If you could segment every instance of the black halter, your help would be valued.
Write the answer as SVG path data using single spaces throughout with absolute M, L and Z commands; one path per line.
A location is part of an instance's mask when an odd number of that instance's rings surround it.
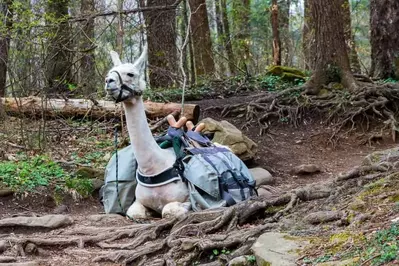
M 118 75 L 119 81 L 121 85 L 120 87 L 120 91 L 118 96 L 115 100 L 116 104 L 117 103 L 121 102 L 131 97 L 131 95 L 134 96 L 141 96 L 142 94 L 142 92 L 140 91 L 135 91 L 127 85 L 123 83 L 123 81 L 118 71 L 114 70 L 109 73 L 114 72 Z M 123 94 L 123 90 L 129 91 L 130 95 L 122 96 Z

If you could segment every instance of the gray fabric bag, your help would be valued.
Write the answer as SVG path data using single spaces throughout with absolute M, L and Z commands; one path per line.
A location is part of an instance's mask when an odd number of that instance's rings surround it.
M 105 172 L 105 183 L 100 191 L 100 200 L 103 204 L 105 213 L 115 213 L 124 215 L 127 210 L 135 200 L 135 191 L 137 183 L 136 179 L 137 163 L 131 145 L 130 145 L 118 151 L 118 177 L 116 180 L 116 154 L 113 155 L 107 165 Z
M 221 207 L 228 207 L 234 205 L 239 202 L 246 200 L 256 194 L 255 185 L 255 181 L 248 169 L 241 159 L 227 149 L 213 146 L 214 147 L 206 147 L 190 149 L 188 151 L 193 155 L 188 155 L 183 159 L 184 167 L 184 176 L 188 181 L 189 195 L 193 210 L 196 211 Z

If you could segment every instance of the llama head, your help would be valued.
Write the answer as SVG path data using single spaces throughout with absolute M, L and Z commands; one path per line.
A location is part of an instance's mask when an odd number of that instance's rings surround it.
M 144 78 L 144 73 L 145 65 L 147 57 L 147 48 L 145 47 L 140 57 L 133 63 L 122 63 L 117 52 L 113 51 L 110 52 L 111 58 L 114 66 L 108 73 L 105 80 L 105 89 L 108 95 L 112 97 L 115 102 L 119 102 L 136 97 L 142 95 L 146 85 Z

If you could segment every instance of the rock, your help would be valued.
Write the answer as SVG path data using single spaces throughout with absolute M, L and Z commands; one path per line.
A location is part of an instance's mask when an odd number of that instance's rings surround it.
M 253 177 L 256 181 L 256 186 L 259 187 L 263 185 L 271 185 L 275 183 L 275 179 L 270 173 L 270 172 L 262 168 L 258 167 L 254 168 L 249 169 Z
M 11 189 L 5 188 L 0 188 L 0 197 L 5 197 L 13 195 L 14 193 Z
M 0 265 L 4 264 L 2 263 L 6 263 L 15 262 L 16 260 L 16 258 L 15 257 L 7 256 L 0 256 Z
M 257 146 L 255 142 L 251 140 L 247 137 L 238 129 L 230 123 L 226 121 L 217 121 L 211 118 L 206 118 L 198 123 L 204 123 L 205 127 L 202 132 L 206 134 L 213 134 L 212 142 L 215 142 L 229 147 L 235 155 L 237 155 L 240 159 L 244 161 L 249 160 L 254 158 L 257 151 Z
M 25 247 L 25 251 L 27 255 L 28 254 L 32 255 L 37 253 L 38 251 L 37 247 L 36 245 L 32 243 L 28 243 Z
M 321 168 L 317 165 L 313 164 L 302 164 L 304 165 L 300 165 L 292 169 L 292 173 L 296 175 L 303 175 L 317 173 L 317 172 L 321 172 Z
M 387 162 L 394 163 L 394 164 L 399 161 L 399 148 L 391 148 L 393 149 L 389 149 L 381 151 L 377 151 L 370 154 L 366 156 L 363 160 L 362 164 L 365 165 L 380 164 L 378 163 Z
M 15 226 L 24 227 L 51 228 L 52 229 L 70 225 L 74 222 L 69 216 L 63 215 L 47 215 L 40 217 L 19 217 L 7 218 L 0 220 L 0 227 L 11 227 Z
M 40 264 L 36 262 L 32 261 L 33 262 L 22 262 L 6 263 L 0 263 L 0 266 L 39 266 Z
M 8 242 L 4 240 L 0 240 L 0 254 L 2 254 L 4 252 L 10 247 L 9 242 Z
M 303 248 L 306 242 L 295 240 L 291 237 L 285 234 L 274 232 L 269 232 L 261 235 L 253 245 L 251 249 L 256 258 L 256 262 L 258 266 L 270 265 L 273 266 L 296 266 L 296 261 L 299 257 L 297 253 L 299 249 Z
M 58 206 L 53 210 L 53 214 L 60 214 L 67 213 L 69 210 L 68 206 L 64 205 L 60 205 Z
M 301 71 L 299 69 L 283 66 L 272 66 L 268 68 L 267 74 L 271 74 L 276 76 L 280 76 L 282 80 L 289 81 L 301 80 L 304 81 L 305 79 L 305 74 Z
M 125 219 L 123 216 L 116 214 L 99 214 L 95 215 L 91 215 L 87 217 L 87 219 L 93 222 L 100 223 L 110 223 L 122 220 L 126 220 Z
M 93 191 L 97 191 L 101 189 L 101 188 L 104 184 L 104 180 L 102 180 L 95 178 L 97 179 L 91 179 Z
M 246 266 L 251 265 L 245 256 L 241 256 L 237 257 L 233 259 L 229 262 L 228 266 Z
M 259 198 L 260 197 L 262 197 L 266 199 L 266 198 L 270 198 L 275 196 L 281 193 L 282 191 L 281 189 L 267 185 L 262 185 L 261 187 L 257 189 Z
M 321 211 L 313 213 L 312 213 L 308 215 L 304 218 L 304 221 L 310 224 L 317 224 L 330 222 L 338 220 L 340 220 L 342 217 L 343 216 L 341 212 L 337 211 Z

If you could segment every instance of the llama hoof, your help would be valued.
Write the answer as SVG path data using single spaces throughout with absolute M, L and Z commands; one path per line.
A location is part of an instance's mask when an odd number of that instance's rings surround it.
M 129 208 L 126 213 L 127 216 L 136 219 L 147 219 L 151 217 L 151 214 L 149 210 L 140 203 L 137 201 L 135 201 Z
M 179 220 L 181 220 L 185 218 L 191 208 L 191 203 L 189 202 L 182 203 L 180 202 L 173 202 L 166 205 L 165 205 L 162 211 L 162 218 L 176 218 Z

